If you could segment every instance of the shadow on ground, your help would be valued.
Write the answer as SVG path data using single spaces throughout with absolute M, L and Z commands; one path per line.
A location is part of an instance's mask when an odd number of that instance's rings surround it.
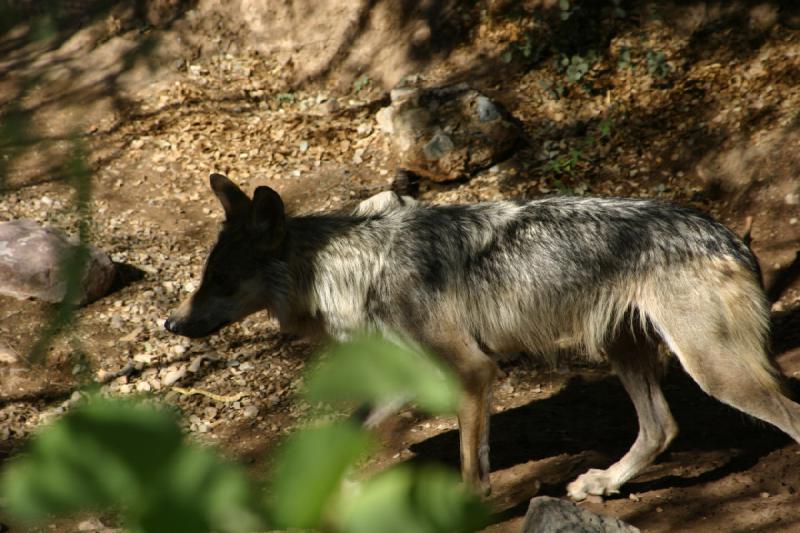
M 616 377 L 610 375 L 596 379 L 572 378 L 562 390 L 551 397 L 497 414 L 492 417 L 490 442 L 493 485 L 492 505 L 503 512 L 495 517 L 498 521 L 524 514 L 537 481 L 542 481 L 538 495 L 564 496 L 566 485 L 588 467 L 604 468 L 620 458 L 634 441 L 638 428 L 635 411 L 627 394 Z M 705 394 L 674 360 L 662 383 L 666 398 L 680 429 L 680 434 L 651 470 L 636 481 L 625 485 L 617 498 L 626 498 L 631 494 L 670 488 L 692 487 L 720 480 L 732 474 L 749 470 L 764 456 L 791 443 L 791 439 L 780 431 L 725 405 Z M 452 429 L 410 447 L 416 455 L 413 462 L 439 462 L 458 469 L 458 432 Z M 800 319 L 800 306 L 775 317 L 775 345 L 786 351 L 797 347 L 800 343 L 791 326 Z M 800 380 L 790 379 L 788 385 L 795 398 L 800 397 Z M 686 457 L 697 464 L 684 464 L 677 475 L 673 463 L 686 463 Z

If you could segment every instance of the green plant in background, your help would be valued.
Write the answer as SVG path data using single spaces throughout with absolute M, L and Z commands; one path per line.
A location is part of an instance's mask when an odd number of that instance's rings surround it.
M 614 126 L 614 121 L 611 119 L 603 119 L 598 125 L 598 131 L 602 139 L 608 138 L 611 134 Z
M 582 158 L 582 150 L 575 148 L 571 148 L 568 153 L 555 155 L 544 164 L 542 170 L 545 174 L 562 175 L 566 174 L 571 175 L 578 169 L 578 165 Z
M 276 97 L 279 103 L 286 103 L 291 104 L 295 102 L 296 98 L 295 93 L 285 92 L 283 93 L 279 93 Z
M 539 83 L 540 87 L 544 90 L 551 99 L 555 100 L 559 100 L 565 95 L 566 91 L 566 87 L 564 84 L 557 81 L 555 82 L 549 82 L 545 80 L 540 80 Z
M 617 58 L 617 68 L 624 69 L 636 70 L 637 63 L 643 63 L 647 73 L 652 76 L 658 78 L 664 78 L 668 77 L 672 70 L 663 51 L 659 51 L 651 49 L 643 50 L 633 50 L 626 46 L 620 48 Z
M 598 55 L 594 50 L 590 50 L 584 55 L 577 54 L 570 56 L 562 54 L 555 59 L 555 67 L 557 72 L 564 75 L 568 83 L 582 85 L 586 76 L 598 60 Z
M 622 6 L 622 0 L 612 0 L 612 12 L 615 17 L 620 19 L 625 18 L 627 14 L 626 10 Z
M 661 51 L 647 50 L 646 57 L 647 71 L 652 76 L 660 78 L 664 78 L 668 76 L 671 70 L 669 65 L 666 60 L 665 54 Z
M 547 45 L 543 42 L 537 42 L 533 34 L 528 32 L 521 41 L 518 41 L 511 44 L 508 47 L 500 56 L 501 61 L 505 63 L 510 63 L 516 53 L 520 54 L 523 59 L 530 63 L 538 62 L 541 57 Z
M 563 194 L 573 194 L 584 195 L 589 189 L 588 183 L 582 181 L 573 187 L 568 187 L 560 178 L 566 176 L 572 178 L 590 162 L 592 158 L 590 149 L 599 142 L 593 134 L 589 134 L 577 141 L 575 146 L 561 148 L 552 141 L 545 141 L 545 151 L 546 161 L 540 168 L 541 172 L 548 178 L 553 180 L 553 184 L 558 191 Z M 614 124 L 613 119 L 604 119 L 597 126 L 597 132 L 601 140 L 607 139 L 611 134 Z
M 580 8 L 574 5 L 570 0 L 559 0 L 560 17 L 563 22 L 567 20 Z
M 632 61 L 631 50 L 628 46 L 624 46 L 620 48 L 617 60 L 617 64 L 618 68 L 623 69 L 633 69 L 636 67 Z
M 371 80 L 367 74 L 363 74 L 363 75 L 354 80 L 353 85 L 354 91 L 357 93 L 364 89 L 370 84 Z
M 597 54 L 593 51 L 590 50 L 585 56 L 577 55 L 573 55 L 570 59 L 566 56 L 562 56 L 560 64 L 567 77 L 567 80 L 572 83 L 576 83 L 582 80 L 592 67 L 597 61 Z
M 368 431 L 346 419 L 297 431 L 282 444 L 276 455 L 265 495 L 260 495 L 241 468 L 219 457 L 212 449 L 186 443 L 173 412 L 131 401 L 111 400 L 94 396 L 84 405 L 41 430 L 22 454 L 8 464 L 0 479 L 0 491 L 6 512 L 22 521 L 35 521 L 88 510 L 117 511 L 127 530 L 135 533 L 246 532 L 265 527 L 313 528 L 356 533 L 378 531 L 424 533 L 474 531 L 486 524 L 487 509 L 463 486 L 455 473 L 439 467 L 401 465 L 359 482 L 344 482 L 346 477 L 374 445 Z M 391 343 L 374 336 L 366 336 L 349 343 L 335 346 L 307 379 L 310 401 L 378 403 L 399 396 L 416 398 L 419 407 L 434 413 L 453 412 L 461 392 L 451 374 L 426 355 L 398 342 Z

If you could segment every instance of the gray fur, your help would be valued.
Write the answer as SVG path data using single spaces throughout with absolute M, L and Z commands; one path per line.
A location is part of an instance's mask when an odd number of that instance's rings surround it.
M 447 318 L 464 325 L 491 352 L 522 350 L 549 355 L 566 341 L 597 357 L 627 311 L 638 306 L 632 295 L 638 283 L 653 277 L 675 277 L 673 267 L 710 257 L 730 258 L 755 275 L 757 266 L 751 254 L 729 230 L 694 211 L 644 200 L 555 197 L 523 204 L 506 202 L 465 206 L 433 206 L 420 204 L 367 217 L 340 215 L 314 215 L 287 219 L 288 240 L 283 259 L 275 264 L 276 289 L 271 309 L 291 329 L 294 316 L 313 321 L 335 337 L 345 337 L 350 333 L 367 327 L 413 334 L 422 324 Z
M 673 439 L 678 429 L 660 392 L 656 339 L 660 337 L 704 390 L 735 407 L 774 424 L 800 441 L 800 407 L 781 394 L 779 374 L 767 356 L 768 310 L 755 257 L 732 231 L 695 210 L 650 200 L 554 197 L 524 203 L 502 202 L 455 206 L 392 203 L 360 214 L 319 214 L 284 217 L 282 204 L 274 191 L 258 188 L 249 213 L 221 198 L 231 220 L 265 219 L 266 225 L 227 222 L 207 263 L 202 285 L 166 325 L 173 332 L 194 336 L 206 334 L 259 309 L 268 309 L 286 330 L 344 338 L 364 329 L 400 334 L 441 355 L 463 379 L 466 395 L 460 412 L 462 470 L 467 481 L 488 490 L 488 423 L 495 354 L 523 351 L 553 360 L 566 348 L 596 360 L 608 358 L 634 401 L 639 418 L 640 434 L 630 452 L 610 469 L 589 471 L 568 487 L 574 499 L 612 493 L 647 466 Z M 231 188 L 220 177 L 214 190 Z

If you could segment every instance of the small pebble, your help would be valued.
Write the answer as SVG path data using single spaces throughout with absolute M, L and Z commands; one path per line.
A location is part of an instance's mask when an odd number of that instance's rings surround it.
M 206 358 L 203 354 L 194 358 L 188 367 L 187 370 L 192 373 L 197 373 L 201 367 L 203 362 Z
M 170 387 L 185 376 L 187 372 L 186 367 L 181 367 L 169 371 L 166 375 L 161 378 L 161 385 L 165 387 Z

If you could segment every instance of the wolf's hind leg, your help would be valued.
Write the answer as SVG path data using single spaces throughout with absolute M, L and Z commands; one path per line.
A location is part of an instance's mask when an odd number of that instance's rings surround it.
M 658 360 L 657 345 L 640 335 L 638 339 L 626 331 L 612 346 L 609 351 L 609 356 L 612 366 L 632 400 L 638 417 L 639 429 L 638 435 L 633 445 L 623 458 L 605 470 L 592 469 L 580 476 L 567 487 L 568 495 L 575 500 L 583 500 L 589 495 L 603 496 L 618 492 L 619 487 L 635 476 L 652 463 L 659 454 L 665 450 L 677 434 L 678 430 L 662 392 L 659 381 L 661 370 Z

